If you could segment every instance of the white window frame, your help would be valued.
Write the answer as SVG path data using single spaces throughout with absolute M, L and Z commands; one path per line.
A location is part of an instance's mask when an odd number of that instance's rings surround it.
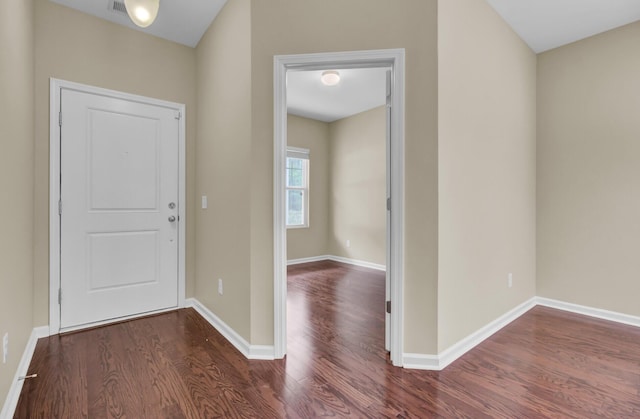
M 301 190 L 303 193 L 303 211 L 304 223 L 300 225 L 288 225 L 286 221 L 288 217 L 286 213 L 289 205 L 285 205 L 285 224 L 287 229 L 309 228 L 309 217 L 310 213 L 309 208 L 309 188 L 310 166 L 310 151 L 309 149 L 287 146 L 287 158 L 296 158 L 305 160 L 305 163 L 303 167 L 304 173 L 304 183 L 302 187 L 290 187 L 285 184 L 285 196 L 288 196 L 288 190 Z

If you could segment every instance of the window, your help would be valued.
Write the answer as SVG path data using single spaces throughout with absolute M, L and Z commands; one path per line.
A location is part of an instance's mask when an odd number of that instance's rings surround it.
M 308 206 L 309 198 L 308 194 L 309 176 L 309 150 L 290 147 L 287 148 L 286 171 L 286 224 L 288 228 L 301 228 L 309 226 L 309 213 Z

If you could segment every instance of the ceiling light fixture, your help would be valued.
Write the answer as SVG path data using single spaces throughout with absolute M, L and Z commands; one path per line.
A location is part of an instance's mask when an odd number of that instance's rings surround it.
M 159 0 L 124 0 L 127 12 L 133 23 L 140 27 L 145 28 L 151 25 L 157 17 L 159 6 Z
M 338 71 L 334 70 L 327 70 L 322 73 L 321 78 L 322 83 L 327 86 L 332 86 L 337 85 L 340 81 L 340 74 Z

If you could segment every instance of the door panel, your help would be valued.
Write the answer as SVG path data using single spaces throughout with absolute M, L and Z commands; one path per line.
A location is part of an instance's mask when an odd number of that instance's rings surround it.
M 63 121 L 61 129 L 61 199 L 62 203 L 61 226 L 61 329 L 70 328 L 178 306 L 178 211 L 179 127 L 174 110 L 153 105 L 71 90 L 61 89 L 61 106 Z
M 158 210 L 159 182 L 159 172 L 160 168 L 158 159 L 159 121 L 134 115 L 125 115 L 97 110 L 89 110 L 88 167 L 90 198 L 90 210 Z
M 133 232 L 106 233 L 88 233 L 87 238 L 87 273 L 88 293 L 93 292 L 159 282 L 159 246 L 158 233 L 154 231 Z M 116 259 L 118 263 L 110 263 Z

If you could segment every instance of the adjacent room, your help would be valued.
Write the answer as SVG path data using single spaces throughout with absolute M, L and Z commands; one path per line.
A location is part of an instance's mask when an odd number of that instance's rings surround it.
M 309 364 L 308 353 L 310 346 L 337 357 L 339 347 L 346 345 L 367 345 L 385 359 L 389 336 L 384 304 L 387 299 L 387 212 L 386 201 L 389 194 L 387 178 L 387 77 L 392 77 L 387 67 L 323 70 L 298 70 L 287 73 L 286 237 L 287 241 L 287 365 Z M 337 320 L 329 325 L 325 323 L 330 317 Z
M 640 95 L 640 3 L 633 0 L 342 0 L 338 2 L 286 0 L 3 0 L 0 4 L 0 79 L 3 151 L 0 156 L 3 227 L 0 236 L 0 418 L 59 417 L 636 417 L 640 416 L 640 266 L 635 251 L 640 238 L 640 119 L 636 117 Z M 355 81 L 360 90 L 344 92 Z

